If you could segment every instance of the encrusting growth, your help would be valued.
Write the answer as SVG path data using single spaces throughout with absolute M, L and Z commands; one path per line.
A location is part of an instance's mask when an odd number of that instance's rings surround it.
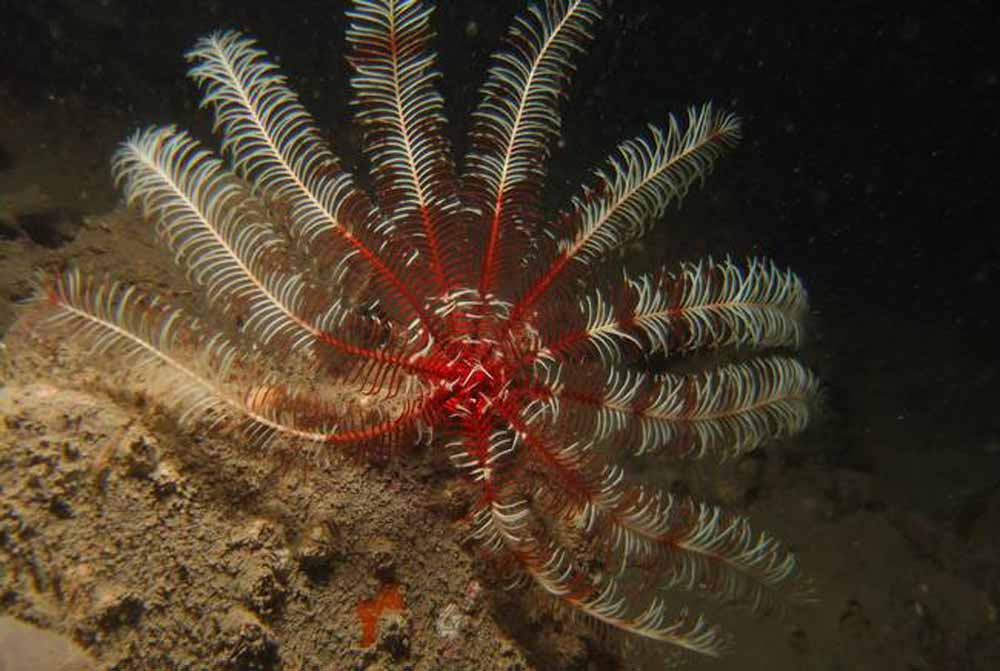
M 762 611 L 799 594 L 796 558 L 768 533 L 754 532 L 744 518 L 640 482 L 619 464 L 631 456 L 734 457 L 804 428 L 818 383 L 812 374 L 786 353 L 800 342 L 807 295 L 798 277 L 766 260 L 706 260 L 652 273 L 623 273 L 618 250 L 645 232 L 740 139 L 739 119 L 706 103 L 622 143 L 560 214 L 550 217 L 540 208 L 547 160 L 560 131 L 559 100 L 600 14 L 597 0 L 539 0 L 527 6 L 494 56 L 472 123 L 468 154 L 459 165 L 452 159 L 431 43 L 432 4 L 416 0 L 355 0 L 348 12 L 348 39 L 354 101 L 373 175 L 370 197 L 340 165 L 282 75 L 252 39 L 232 30 L 203 37 L 189 54 L 191 78 L 204 90 L 202 105 L 213 111 L 224 161 L 174 126 L 143 129 L 122 143 L 111 168 L 128 201 L 143 213 L 212 310 L 206 322 L 125 284 L 68 271 L 43 281 L 37 308 L 124 365 L 156 368 L 174 382 L 161 391 L 183 422 L 209 420 L 220 430 L 242 430 L 262 446 L 276 440 L 305 451 L 380 452 L 421 440 L 447 453 L 472 495 L 471 534 L 528 582 L 600 626 L 716 656 L 729 640 L 719 629 L 674 604 L 680 590 Z M 644 358 L 723 350 L 738 349 L 742 357 L 700 373 L 645 373 Z

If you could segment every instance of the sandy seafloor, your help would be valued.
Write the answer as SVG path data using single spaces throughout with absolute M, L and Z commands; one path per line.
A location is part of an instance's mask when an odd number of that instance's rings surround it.
M 636 650 L 597 638 L 582 624 L 562 619 L 531 593 L 507 593 L 491 583 L 473 548 L 463 541 L 462 508 L 448 474 L 426 453 L 384 468 L 345 462 L 286 471 L 224 437 L 181 430 L 142 393 L 142 376 L 94 369 L 72 342 L 40 344 L 23 331 L 5 340 L 0 359 L 0 670 L 231 669 L 238 670 L 435 669 L 573 670 L 678 668 L 696 670 L 748 669 L 985 671 L 1000 666 L 1000 492 L 995 471 L 1000 439 L 977 430 L 975 418 L 993 411 L 996 370 L 947 330 L 907 324 L 859 303 L 829 304 L 814 317 L 803 358 L 826 381 L 824 407 L 806 433 L 714 470 L 715 476 L 664 468 L 664 486 L 689 489 L 747 515 L 796 548 L 804 572 L 815 581 L 819 601 L 778 618 L 755 619 L 739 613 L 711 613 L 736 635 L 736 650 L 719 661 L 657 648 Z M 0 333 L 11 330 L 35 268 L 55 269 L 70 261 L 96 272 L 110 271 L 151 288 L 172 288 L 177 277 L 147 227 L 121 207 L 108 177 L 107 156 L 134 123 L 124 112 L 70 97 L 27 103 L 0 90 Z M 357 607 L 388 585 L 397 586 L 405 607 L 384 614 L 376 643 L 364 648 Z M 706 213 L 695 195 L 674 235 L 689 235 Z M 714 234 L 739 240 L 738 229 Z

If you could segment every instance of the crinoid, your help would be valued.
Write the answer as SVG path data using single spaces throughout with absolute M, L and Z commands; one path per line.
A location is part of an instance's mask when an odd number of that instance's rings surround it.
M 804 427 L 818 382 L 801 364 L 781 354 L 746 355 L 701 372 L 648 373 L 648 356 L 675 357 L 724 348 L 763 351 L 797 346 L 807 299 L 800 279 L 765 260 L 701 261 L 658 272 L 627 274 L 618 253 L 710 172 L 717 158 L 741 136 L 738 118 L 705 104 L 622 143 L 560 215 L 547 217 L 539 208 L 546 163 L 560 130 L 559 99 L 599 16 L 595 0 L 540 0 L 518 17 L 494 57 L 473 118 L 468 153 L 459 170 L 450 155 L 429 24 L 432 5 L 414 0 L 356 0 L 348 12 L 351 83 L 373 177 L 372 198 L 342 169 L 285 80 L 252 39 L 233 31 L 203 37 L 189 54 L 191 78 L 204 90 L 203 105 L 212 109 L 226 163 L 173 126 L 144 129 L 125 141 L 113 159 L 113 173 L 128 199 L 149 219 L 212 310 L 201 320 L 125 284 L 68 271 L 44 281 L 38 300 L 57 322 L 127 366 L 145 366 L 169 381 L 158 388 L 184 422 L 208 420 L 214 427 L 308 454 L 343 451 L 362 456 L 398 453 L 419 441 L 446 452 L 471 494 L 470 535 L 521 578 L 601 627 L 714 655 L 725 647 L 726 636 L 673 603 L 680 589 L 762 610 L 798 592 L 796 558 L 769 534 L 753 532 L 745 518 L 651 487 L 617 465 L 636 455 L 732 458 Z

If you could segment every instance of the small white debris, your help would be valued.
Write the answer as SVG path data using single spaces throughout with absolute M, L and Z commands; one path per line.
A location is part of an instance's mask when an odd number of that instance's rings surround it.
M 467 618 L 455 603 L 449 603 L 438 615 L 435 625 L 435 629 L 439 637 L 449 641 L 459 638 L 466 624 Z

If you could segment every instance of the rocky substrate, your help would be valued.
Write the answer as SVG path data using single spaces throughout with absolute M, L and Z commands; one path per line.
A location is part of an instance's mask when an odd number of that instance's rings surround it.
M 140 394 L 79 366 L 65 350 L 44 355 L 19 351 L 7 367 L 0 403 L 0 612 L 64 635 L 90 653 L 99 669 L 329 670 L 334 669 L 532 669 L 518 643 L 496 622 L 491 590 L 483 589 L 474 554 L 459 545 L 463 535 L 448 488 L 435 488 L 426 480 L 441 480 L 431 469 L 372 468 L 339 458 L 335 463 L 283 466 L 223 437 L 183 433 Z M 398 598 L 374 611 L 375 627 L 367 642 L 360 608 L 389 588 Z M 563 634 L 564 642 L 548 648 L 547 658 L 585 651 L 578 637 Z

